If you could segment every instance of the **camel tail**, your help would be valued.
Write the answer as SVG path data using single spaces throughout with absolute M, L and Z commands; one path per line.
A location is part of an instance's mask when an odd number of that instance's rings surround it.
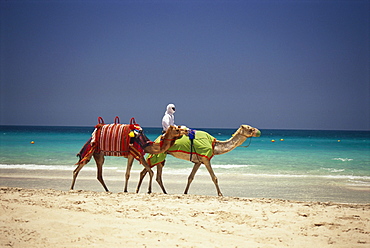
M 76 156 L 79 157 L 79 161 L 74 165 L 79 165 L 85 162 L 85 164 L 89 162 L 95 150 L 95 145 L 91 143 L 92 138 L 90 138 L 85 144 L 80 151 Z

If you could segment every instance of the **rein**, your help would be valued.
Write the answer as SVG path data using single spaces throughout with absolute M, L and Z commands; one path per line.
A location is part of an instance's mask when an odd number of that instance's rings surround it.
M 161 137 L 160 141 L 161 145 L 162 148 L 163 141 L 166 141 L 164 140 L 169 141 L 174 141 L 180 138 L 181 137 L 176 137 L 171 139 L 167 138 Z
M 164 138 L 162 135 L 161 140 L 161 141 L 166 140 L 167 140 L 171 141 L 179 139 L 181 136 L 172 138 L 173 139 L 168 138 Z
M 248 137 L 251 138 L 249 140 L 249 144 L 245 146 L 239 146 L 242 147 L 246 148 L 250 146 L 252 139 L 252 137 Z

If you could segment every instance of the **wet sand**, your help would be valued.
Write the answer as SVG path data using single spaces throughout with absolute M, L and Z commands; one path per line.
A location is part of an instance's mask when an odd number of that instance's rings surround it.
M 302 201 L 312 201 L 346 203 L 370 203 L 370 188 L 367 183 L 363 185 L 353 183 L 347 179 L 334 178 L 300 177 L 272 177 L 260 175 L 249 175 L 221 174 L 217 174 L 220 188 L 224 196 L 252 198 L 267 198 Z M 65 191 L 69 190 L 71 185 L 73 167 L 69 170 L 36 170 L 14 169 L 0 169 L 0 186 L 42 189 L 52 189 Z M 86 190 L 100 192 L 104 192 L 103 188 L 96 178 L 96 169 L 93 167 L 81 170 L 74 189 L 79 190 Z M 199 195 L 217 196 L 215 187 L 208 174 L 197 173 L 188 194 Z M 167 191 L 170 194 L 183 194 L 187 181 L 187 174 L 170 174 L 165 171 L 163 175 L 163 181 Z M 125 179 L 125 173 L 124 169 L 119 171 L 106 168 L 103 173 L 104 179 L 109 190 L 114 193 L 122 192 Z M 139 170 L 133 170 L 129 182 L 128 192 L 135 192 L 139 176 Z M 149 178 L 147 175 L 140 190 L 141 194 L 147 192 Z M 162 191 L 153 177 L 153 193 L 162 193 Z

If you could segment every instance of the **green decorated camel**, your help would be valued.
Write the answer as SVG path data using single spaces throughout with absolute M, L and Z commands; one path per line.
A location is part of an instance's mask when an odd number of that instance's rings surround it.
M 164 153 L 160 154 L 150 154 L 147 159 L 148 164 L 152 167 L 157 165 L 157 175 L 156 179 L 159 185 L 161 186 L 163 193 L 166 193 L 162 180 L 162 171 L 164 166 L 166 154 L 169 154 L 177 158 L 193 162 L 194 164 L 192 171 L 189 176 L 187 184 L 184 193 L 187 194 L 191 183 L 193 180 L 195 175 L 201 164 L 205 165 L 215 185 L 218 195 L 223 196 L 218 185 L 218 180 L 213 171 L 210 160 L 215 155 L 220 155 L 231 151 L 245 142 L 247 138 L 258 137 L 262 134 L 258 129 L 247 125 L 241 125 L 239 129 L 235 132 L 231 138 L 225 141 L 219 141 L 206 132 L 202 131 L 195 131 L 195 138 L 191 141 L 188 136 L 184 136 L 177 140 L 173 146 Z M 145 168 L 140 174 L 140 179 L 137 188 L 137 192 L 139 191 L 142 181 L 148 171 Z

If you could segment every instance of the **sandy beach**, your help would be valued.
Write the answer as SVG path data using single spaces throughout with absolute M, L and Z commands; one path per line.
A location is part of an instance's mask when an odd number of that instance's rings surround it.
M 65 191 L 50 189 L 31 189 L 11 187 L 0 187 L 1 212 L 0 217 L 0 247 L 7 247 L 184 247 L 349 247 L 368 247 L 370 243 L 370 204 L 349 204 L 293 201 L 274 199 L 265 199 L 174 194 L 166 195 L 159 193 L 148 194 L 144 193 L 111 193 L 76 190 L 72 191 Z

